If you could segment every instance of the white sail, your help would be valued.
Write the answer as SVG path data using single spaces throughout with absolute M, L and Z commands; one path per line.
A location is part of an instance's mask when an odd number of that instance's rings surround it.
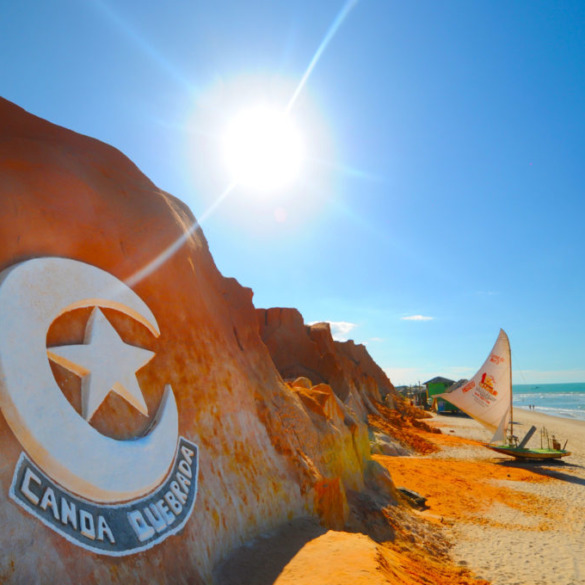
M 444 393 L 437 396 L 451 403 L 491 430 L 495 432 L 492 442 L 499 442 L 503 440 L 510 419 L 512 386 L 511 381 L 511 355 L 508 337 L 501 329 L 499 335 L 493 348 L 485 362 L 473 378 L 467 383 L 451 392 Z
M 507 442 L 508 438 L 508 429 L 510 421 L 511 415 L 511 408 L 508 408 L 497 429 L 495 433 L 490 442 L 490 443 L 495 444 L 502 444 Z

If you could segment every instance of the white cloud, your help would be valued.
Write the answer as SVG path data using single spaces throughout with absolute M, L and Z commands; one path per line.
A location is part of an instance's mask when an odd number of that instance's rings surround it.
M 437 374 L 415 368 L 395 368 L 384 368 L 384 371 L 394 386 L 412 385 L 429 380 L 439 374 Z
M 411 316 L 406 316 L 401 318 L 402 320 L 417 321 L 429 321 L 434 319 L 433 317 L 420 315 L 413 315 Z
M 336 322 L 328 321 L 330 326 L 333 339 L 339 341 L 347 341 L 349 333 L 355 328 L 357 327 L 357 324 L 348 322 L 340 321 Z
M 383 370 L 392 382 L 396 385 L 404 385 L 412 383 L 412 381 L 417 379 L 418 375 L 418 371 L 414 368 L 384 368 Z
M 324 322 L 329 324 L 332 336 L 334 340 L 339 341 L 348 341 L 348 335 L 353 329 L 357 327 L 357 324 L 349 322 L 341 321 L 313 321 L 313 322 L 306 323 L 310 326 Z

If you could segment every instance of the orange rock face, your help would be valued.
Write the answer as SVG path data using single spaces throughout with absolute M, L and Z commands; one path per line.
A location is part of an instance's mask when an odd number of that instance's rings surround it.
M 114 557 L 93 553 L 71 542 L 16 504 L 8 492 L 23 449 L 16 427 L 0 415 L 0 583 L 208 583 L 213 565 L 236 545 L 291 518 L 308 513 L 318 515 L 327 526 L 342 527 L 347 512 L 346 489 L 361 490 L 370 449 L 363 417 L 368 399 L 393 390 L 390 383 L 380 377 L 359 347 L 333 343 L 320 326 L 312 327 L 299 347 L 294 377 L 303 374 L 322 386 L 301 390 L 284 384 L 274 363 L 288 375 L 295 366 L 275 359 L 276 337 L 285 335 L 287 327 L 273 327 L 277 314 L 268 310 L 263 335 L 271 354 L 260 336 L 251 291 L 218 273 L 200 228 L 186 206 L 154 185 L 128 159 L 112 147 L 41 120 L 6 101 L 0 100 L 0 271 L 32 258 L 56 257 L 79 261 L 103 270 L 131 288 L 151 310 L 161 330 L 158 337 L 115 307 L 104 307 L 104 316 L 125 342 L 156 354 L 136 375 L 149 415 L 141 414 L 119 394 L 110 392 L 87 425 L 116 442 L 134 441 L 149 433 L 166 385 L 171 385 L 177 405 L 179 434 L 199 447 L 199 468 L 195 507 L 183 527 L 160 543 L 128 556 Z M 84 307 L 69 311 L 54 321 L 46 332 L 46 347 L 84 343 L 90 311 Z M 82 415 L 81 378 L 53 361 L 50 372 L 76 418 Z M 67 446 L 77 458 L 90 458 L 73 436 Z M 59 508 L 39 492 L 47 512 Z M 18 479 L 16 489 L 37 484 Z M 42 415 L 49 425 L 53 413 L 49 407 Z M 25 349 L 26 340 L 13 338 L 12 343 Z M 315 347 L 326 353 L 321 361 L 315 358 Z M 0 322 L 0 336 L 9 334 Z M 361 409 L 360 420 L 350 414 Z M 42 394 L 34 397 L 42 405 Z
M 302 316 L 296 309 L 286 308 L 273 308 L 269 309 L 256 309 L 257 317 L 262 338 L 267 346 L 278 370 L 284 379 L 293 379 L 300 376 L 306 377 L 314 383 L 328 383 L 335 393 L 357 418 L 365 420 L 368 412 L 377 412 L 371 401 L 380 401 L 388 395 L 395 396 L 395 389 L 383 370 L 376 364 L 363 345 L 351 341 L 341 342 L 332 339 L 329 323 L 320 323 L 309 326 L 304 324 Z

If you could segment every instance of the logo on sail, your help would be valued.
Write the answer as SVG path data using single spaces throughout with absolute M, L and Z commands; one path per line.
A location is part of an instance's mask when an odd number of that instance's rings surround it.
M 465 393 L 469 392 L 471 390 L 475 387 L 475 382 L 476 381 L 472 380 L 466 384 L 462 389 L 462 392 Z
M 485 390 L 493 396 L 497 396 L 498 392 L 494 389 L 494 378 L 485 372 L 484 372 L 481 378 L 479 385 L 481 388 Z

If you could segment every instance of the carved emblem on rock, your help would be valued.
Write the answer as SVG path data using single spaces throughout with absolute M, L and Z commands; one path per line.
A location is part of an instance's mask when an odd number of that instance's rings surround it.
M 0 321 L 3 325 L 0 335 L 0 407 L 12 431 L 24 449 L 14 473 L 10 494 L 13 500 L 48 526 L 75 544 L 98 553 L 116 556 L 131 554 L 151 547 L 182 528 L 192 512 L 197 492 L 198 447 L 179 434 L 177 403 L 171 385 L 166 385 L 156 412 L 150 413 L 136 374 L 153 358 L 154 352 L 124 341 L 103 310 L 114 310 L 139 323 L 155 338 L 161 334 L 156 320 L 146 303 L 129 287 L 111 274 L 91 265 L 70 259 L 50 257 L 33 259 L 14 265 L 0 274 Z M 90 423 L 112 391 L 150 421 L 145 432 L 124 441 L 102 433 Z M 82 343 L 71 343 L 47 348 L 47 334 L 52 324 L 63 315 L 82 308 L 90 309 Z M 54 377 L 50 361 L 81 379 L 80 413 L 66 398 Z

